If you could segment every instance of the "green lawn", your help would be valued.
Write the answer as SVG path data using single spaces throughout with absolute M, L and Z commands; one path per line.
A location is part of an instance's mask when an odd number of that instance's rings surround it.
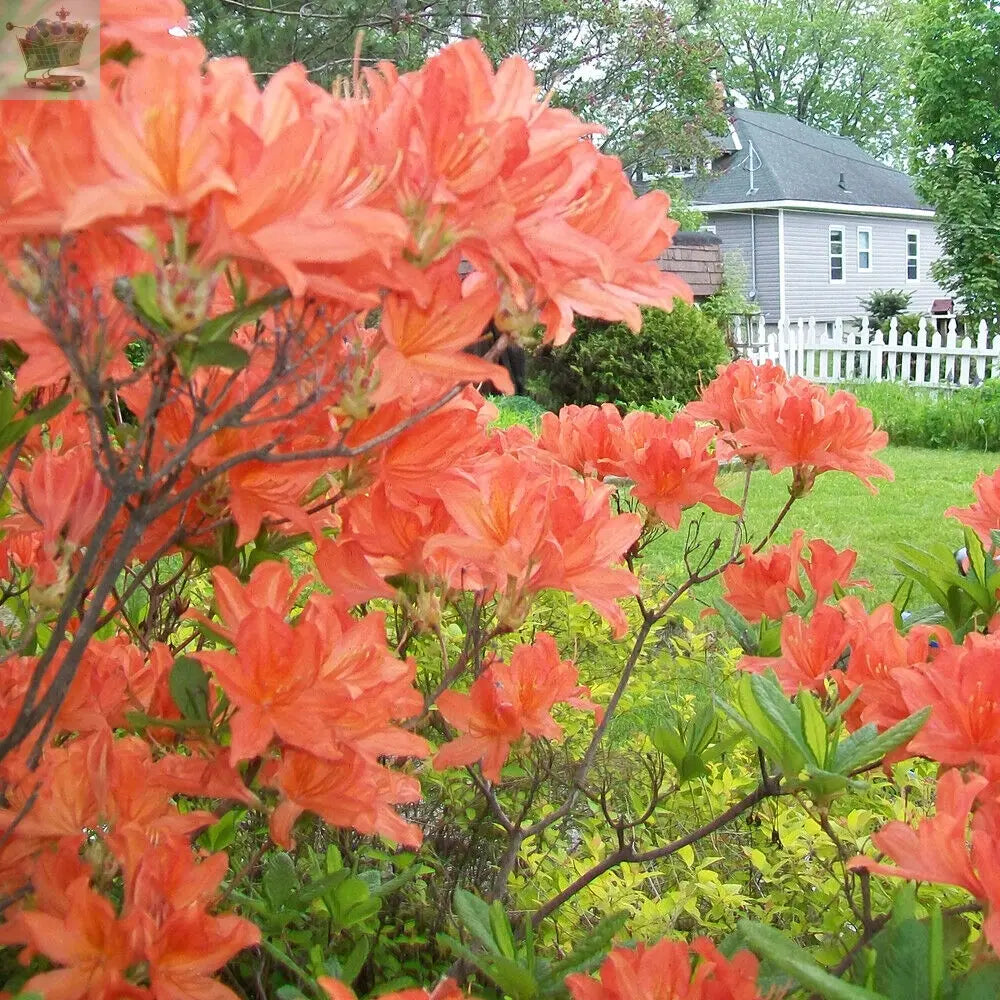
M 1000 456 L 969 451 L 933 450 L 892 446 L 878 456 L 896 472 L 894 483 L 875 482 L 880 492 L 873 497 L 856 479 L 846 474 L 830 472 L 820 476 L 812 492 L 795 505 L 774 537 L 779 542 L 786 542 L 796 527 L 803 527 L 807 538 L 823 537 L 839 549 L 849 547 L 858 552 L 857 574 L 868 579 L 876 587 L 865 603 L 889 600 L 900 580 L 891 560 L 894 546 L 901 541 L 922 545 L 942 541 L 957 549 L 962 543 L 959 523 L 942 515 L 952 505 L 967 506 L 973 499 L 971 486 L 979 471 L 992 472 L 1000 462 Z M 788 473 L 775 477 L 764 470 L 753 473 L 748 510 L 747 525 L 751 541 L 761 539 L 787 497 Z M 651 569 L 668 572 L 682 557 L 685 522 L 705 508 L 696 508 L 688 514 L 679 533 L 669 533 L 651 547 L 647 560 Z M 701 538 L 710 539 L 724 519 L 707 510 L 702 516 Z M 738 500 L 743 480 L 742 473 L 725 473 L 723 492 Z M 702 588 L 703 597 L 713 597 L 719 590 L 713 583 Z

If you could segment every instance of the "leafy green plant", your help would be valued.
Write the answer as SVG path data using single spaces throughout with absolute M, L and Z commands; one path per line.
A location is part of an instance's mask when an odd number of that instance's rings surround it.
M 872 411 L 876 425 L 887 431 L 893 444 L 945 449 L 951 448 L 993 451 L 1000 449 L 1000 380 L 989 380 L 980 386 L 972 388 L 931 390 L 892 382 L 860 383 L 849 387 L 863 405 Z
M 892 317 L 904 314 L 910 304 L 912 293 L 908 293 L 902 290 L 887 289 L 873 291 L 869 296 L 859 299 L 859 305 L 864 315 L 868 317 L 871 331 L 882 329 Z
M 528 376 L 533 397 L 552 410 L 567 404 L 587 405 L 595 403 L 627 401 L 633 406 L 645 408 L 653 400 L 672 397 L 682 403 L 693 400 L 701 383 L 713 377 L 717 365 L 730 359 L 726 341 L 717 323 L 697 307 L 676 302 L 671 313 L 649 308 L 643 311 L 643 328 L 637 337 L 625 325 L 578 319 L 578 332 L 566 346 L 545 352 L 534 359 Z

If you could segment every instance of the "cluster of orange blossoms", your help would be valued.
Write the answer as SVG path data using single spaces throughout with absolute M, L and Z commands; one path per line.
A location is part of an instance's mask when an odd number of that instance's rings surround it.
M 663 193 L 635 197 L 619 163 L 583 139 L 596 129 L 538 99 L 529 66 L 513 58 L 494 71 L 476 43 L 453 44 L 411 75 L 382 64 L 333 95 L 310 83 L 302 67 L 286 67 L 261 91 L 242 59 L 206 60 L 198 40 L 167 33 L 185 18 L 180 3 L 104 1 L 101 101 L 0 103 L 0 334 L 23 352 L 15 390 L 41 404 L 68 393 L 69 404 L 2 457 L 12 465 L 0 549 L 4 579 L 25 579 L 32 604 L 53 621 L 78 574 L 89 584 L 125 549 L 138 562 L 292 535 L 312 538 L 316 573 L 331 593 L 308 592 L 282 562 L 262 562 L 243 583 L 223 567 L 213 569 L 214 614 L 190 613 L 213 642 L 189 654 L 192 705 L 182 714 L 171 679 L 182 663 L 164 642 L 136 643 L 125 633 L 89 642 L 63 701 L 0 761 L 0 894 L 31 892 L 6 910 L 0 941 L 52 964 L 24 987 L 57 1000 L 139 998 L 221 1000 L 234 995 L 213 977 L 235 954 L 261 940 L 252 922 L 217 910 L 228 858 L 191 847 L 216 814 L 178 807 L 178 795 L 266 809 L 273 842 L 290 847 L 299 816 L 417 846 L 422 832 L 398 810 L 419 800 L 419 780 L 387 760 L 428 759 L 433 748 L 414 731 L 433 709 L 457 734 L 435 751 L 434 767 L 477 766 L 495 784 L 509 755 L 524 739 L 560 739 L 555 705 L 602 714 L 550 635 L 515 650 L 426 698 L 415 685 L 416 664 L 388 644 L 383 614 L 358 607 L 378 598 L 400 603 L 419 629 L 439 630 L 443 609 L 466 595 L 494 610 L 498 633 L 519 629 L 539 592 L 560 589 L 591 605 L 621 637 L 628 624 L 618 599 L 640 593 L 630 563 L 648 526 L 677 527 L 693 505 L 740 515 L 716 484 L 720 459 L 735 456 L 792 471 L 796 498 L 824 471 L 844 470 L 865 481 L 892 473 L 872 456 L 886 441 L 850 394 L 827 392 L 776 367 L 733 363 L 675 420 L 603 407 L 568 408 L 544 418 L 541 433 L 490 430 L 494 409 L 467 382 L 510 383 L 502 369 L 467 352 L 491 321 L 512 343 L 565 342 L 577 313 L 640 325 L 639 305 L 667 307 L 690 292 L 655 264 L 675 229 Z M 951 646 L 940 629 L 914 629 L 903 639 L 885 607 L 868 615 L 854 599 L 825 603 L 851 581 L 855 555 L 800 536 L 763 556 L 746 549 L 724 578 L 731 603 L 751 620 L 782 618 L 782 657 L 768 661 L 790 691 L 836 679 L 844 694 L 862 688 L 849 719 L 886 725 L 929 703 L 936 714 L 909 750 L 978 773 L 960 788 L 945 774 L 937 817 L 912 836 L 887 828 L 878 844 L 914 876 L 947 833 L 952 863 L 934 872 L 992 902 L 992 791 L 1000 774 L 993 635 Z M 755 1000 L 756 961 L 746 953 L 728 962 L 705 941 L 614 951 L 597 978 L 570 977 L 574 1000 Z M 54 657 L 9 656 L 0 663 L 0 730 L 6 735 L 71 654 L 80 621 L 70 616 Z M 995 481 L 965 517 L 985 536 L 1000 523 Z M 126 408 L 142 447 L 93 418 L 104 404 Z M 611 498 L 623 478 L 645 513 L 613 513 Z M 808 620 L 791 612 L 804 569 L 816 602 Z M 955 847 L 976 800 L 970 855 Z M 460 990 L 446 981 L 428 999 L 457 1000 Z M 352 997 L 343 983 L 320 981 L 333 1000 Z M 125 349 L 142 339 L 147 362 L 134 366 Z M 270 295 L 271 311 L 246 306 Z M 398 1000 L 429 1000 L 417 989 Z

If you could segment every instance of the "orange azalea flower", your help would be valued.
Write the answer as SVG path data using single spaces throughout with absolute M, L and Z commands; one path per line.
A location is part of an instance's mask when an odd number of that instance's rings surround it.
M 854 567 L 858 554 L 849 548 L 838 553 L 830 544 L 821 539 L 814 539 L 808 542 L 809 558 L 803 564 L 807 577 L 815 593 L 817 603 L 822 603 L 833 594 L 834 583 L 843 589 L 853 586 L 868 586 L 867 581 L 850 579 L 850 574 Z
M 825 681 L 837 664 L 849 641 L 849 630 L 843 614 L 839 609 L 826 605 L 821 605 L 816 608 L 807 622 L 797 615 L 787 613 L 782 620 L 781 639 L 782 655 L 776 658 L 768 657 L 745 656 L 739 662 L 739 668 L 755 673 L 773 670 L 786 694 L 793 696 L 803 687 L 821 694 L 825 691 Z
M 439 490 L 448 488 L 456 470 L 487 451 L 488 441 L 481 419 L 482 397 L 469 390 L 439 410 L 422 419 L 413 427 L 399 434 L 376 452 L 371 465 L 393 502 L 403 506 L 410 504 L 413 497 L 435 497 Z M 383 406 L 378 408 L 371 419 L 364 422 L 363 433 L 358 435 L 359 427 L 352 428 L 350 443 L 356 447 L 369 437 L 389 430 L 410 415 L 403 407 Z
M 792 592 L 801 599 L 805 597 L 800 580 L 801 555 L 805 533 L 797 529 L 790 544 L 775 546 L 762 555 L 755 555 L 750 544 L 741 548 L 742 561 L 731 564 L 723 573 L 724 590 L 723 598 L 749 622 L 758 622 L 763 616 L 777 622 L 791 607 L 788 591 Z
M 729 364 L 717 366 L 717 376 L 701 389 L 700 399 L 686 405 L 683 410 L 696 420 L 713 422 L 721 432 L 717 447 L 717 453 L 720 460 L 728 459 L 736 453 L 732 442 L 733 436 L 744 428 L 744 419 L 740 409 L 741 405 L 765 395 L 776 385 L 787 383 L 788 377 L 784 369 L 769 360 L 760 366 L 748 360 L 739 360 Z
M 157 776 L 164 786 L 174 792 L 194 797 L 209 797 L 240 802 L 258 809 L 261 804 L 257 796 L 247 787 L 239 770 L 233 766 L 224 749 L 212 744 L 200 745 L 188 736 L 185 741 L 188 754 L 175 753 L 167 754 L 156 763 Z
M 214 567 L 211 572 L 216 609 L 222 624 L 193 613 L 191 616 L 203 621 L 226 640 L 233 641 L 240 625 L 251 616 L 265 609 L 270 610 L 286 621 L 302 591 L 312 581 L 308 574 L 295 582 L 288 564 L 276 561 L 265 561 L 254 568 L 246 585 L 241 584 L 231 572 L 223 567 Z
M 903 822 L 890 822 L 871 838 L 876 847 L 895 861 L 895 865 L 874 862 L 865 856 L 851 859 L 850 867 L 907 879 L 960 886 L 979 898 L 987 894 L 975 870 L 970 856 L 968 826 L 974 802 L 987 785 L 987 779 L 979 775 L 969 775 L 967 781 L 958 770 L 947 770 L 937 781 L 935 816 L 922 819 L 915 829 Z
M 611 515 L 610 489 L 587 481 L 581 481 L 555 468 L 552 474 L 553 485 L 545 509 L 548 530 L 539 553 L 538 567 L 527 583 L 527 591 L 552 588 L 571 592 L 578 600 L 589 603 L 611 626 L 613 635 L 618 639 L 627 632 L 628 623 L 618 599 L 639 594 L 639 579 L 620 564 L 643 530 L 641 518 L 632 514 Z
M 972 487 L 977 500 L 967 508 L 951 507 L 945 511 L 945 516 L 954 518 L 975 530 L 989 551 L 993 546 L 991 532 L 1000 528 L 1000 467 L 992 475 L 980 474 Z
M 331 825 L 355 830 L 366 835 L 379 835 L 408 846 L 419 846 L 423 835 L 418 827 L 403 820 L 394 809 L 395 805 L 416 802 L 420 797 L 420 782 L 403 774 L 389 770 L 355 753 L 347 751 L 336 760 L 321 759 L 302 750 L 287 748 L 282 753 L 280 763 L 265 774 L 265 783 L 277 788 L 283 798 L 270 818 L 270 834 L 275 843 L 288 848 L 293 847 L 292 827 L 304 811 L 313 812 Z
M 216 901 L 220 884 L 227 872 L 228 860 L 225 854 L 215 854 L 196 864 L 189 843 L 184 839 L 167 839 L 145 850 L 130 884 L 126 904 L 126 912 L 131 922 L 133 939 L 145 962 L 151 995 L 156 1000 L 177 1000 L 182 997 L 198 1000 L 223 1000 L 237 996 L 213 978 L 213 974 L 243 949 L 260 943 L 260 931 L 254 924 L 234 915 L 212 916 L 205 909 Z
M 633 949 L 615 948 L 600 967 L 600 980 L 578 973 L 567 977 L 566 982 L 573 1000 L 759 1000 L 756 982 L 759 961 L 749 951 L 740 951 L 731 959 L 724 958 L 708 938 L 698 938 L 689 946 L 686 942 L 663 940 L 652 946 L 638 945 Z
M 301 626 L 313 625 L 320 635 L 323 652 L 319 689 L 325 702 L 322 708 L 330 733 L 334 739 L 374 761 L 384 755 L 425 757 L 429 746 L 422 738 L 390 724 L 390 720 L 412 717 L 423 709 L 423 698 L 415 687 L 416 665 L 414 661 L 398 659 L 387 647 L 384 613 L 370 612 L 361 619 L 353 618 L 336 598 L 317 594 L 312 596 L 301 617 Z M 315 753 L 319 752 L 316 746 L 309 748 Z
M 424 557 L 425 547 L 430 539 L 453 528 L 454 524 L 441 500 L 437 498 L 408 499 L 405 503 L 395 503 L 386 484 L 378 483 L 368 493 L 352 496 L 338 508 L 343 520 L 343 531 L 337 542 L 355 540 L 365 554 L 366 560 L 379 578 L 386 578 L 401 574 L 417 577 L 430 574 L 431 569 Z M 321 575 L 329 571 L 324 566 L 334 550 L 322 547 L 317 553 L 317 566 Z M 331 581 L 331 589 L 337 590 Z
M 335 758 L 339 750 L 329 731 L 323 708 L 322 664 L 324 653 L 320 633 L 311 623 L 301 622 L 293 629 L 273 611 L 265 608 L 244 619 L 235 631 L 235 654 L 222 651 L 204 651 L 195 655 L 212 672 L 236 709 L 230 723 L 232 735 L 230 754 L 233 763 L 259 756 L 268 748 L 275 736 L 286 742 Z
M 980 775 L 963 776 L 959 770 L 951 769 L 940 775 L 937 782 L 935 815 L 921 820 L 915 830 L 902 822 L 890 822 L 872 838 L 876 848 L 895 861 L 896 865 L 874 862 L 868 857 L 856 857 L 849 862 L 850 867 L 910 880 L 955 885 L 965 889 L 982 902 L 986 912 L 982 933 L 995 952 L 1000 950 L 1000 806 L 993 794 L 996 788 Z
M 127 974 L 138 958 L 126 924 L 117 918 L 110 902 L 90 888 L 85 874 L 66 887 L 67 912 L 59 917 L 36 911 L 24 911 L 19 918 L 28 932 L 30 946 L 62 968 L 32 976 L 23 990 L 56 1000 L 120 1000 L 147 997 L 146 992 L 128 981 Z
M 324 540 L 315 552 L 314 560 L 324 583 L 330 588 L 336 598 L 343 601 L 346 607 L 352 607 L 375 598 L 393 599 L 397 592 L 375 572 L 360 543 L 355 540 L 336 541 Z
M 179 36 L 169 33 L 172 28 L 184 28 L 188 23 L 187 12 L 182 0 L 102 0 L 100 37 L 102 56 L 127 44 L 140 53 L 173 55 L 179 52 L 195 51 L 204 59 L 204 49 L 194 36 Z
M 463 353 L 463 348 L 479 341 L 497 305 L 497 293 L 483 283 L 463 294 L 457 270 L 438 277 L 432 300 L 422 309 L 409 296 L 391 292 L 384 301 L 380 328 L 388 345 L 397 352 L 415 369 L 446 377 L 451 381 L 492 382 L 503 392 L 512 394 L 514 390 L 510 375 L 505 368 L 470 354 Z
M 0 833 L 8 830 L 37 786 L 41 785 L 35 804 L 18 823 L 15 832 L 18 838 L 30 839 L 38 844 L 67 840 L 79 846 L 83 842 L 85 830 L 97 827 L 100 814 L 99 805 L 92 783 L 88 779 L 90 739 L 78 739 L 60 747 L 47 748 L 37 772 L 24 770 L 19 779 L 6 793 L 8 807 L 0 811 Z
M 927 706 L 932 706 L 931 716 L 909 745 L 909 751 L 951 766 L 974 764 L 991 780 L 1000 780 L 1000 636 L 970 633 L 962 645 L 944 650 L 933 662 L 915 670 L 896 670 L 892 676 L 898 684 L 909 712 L 915 712 Z
M 857 598 L 847 597 L 841 603 L 850 632 L 849 644 L 850 654 L 846 670 L 837 674 L 837 681 L 843 698 L 860 688 L 860 695 L 844 717 L 851 730 L 872 722 L 884 731 L 909 716 L 899 684 L 899 677 L 903 669 L 913 669 L 929 660 L 942 649 L 952 645 L 951 635 L 944 627 L 916 626 L 902 636 L 896 628 L 896 609 L 890 604 L 883 604 L 869 614 Z M 900 755 L 907 752 L 905 747 L 899 750 Z
M 844 471 L 855 475 L 874 493 L 871 477 L 893 480 L 892 470 L 874 458 L 872 453 L 886 447 L 888 434 L 874 429 L 871 412 L 861 407 L 854 396 L 842 389 L 830 394 L 822 387 L 797 376 L 783 383 L 775 383 L 767 392 L 747 397 L 738 404 L 739 417 L 743 425 L 733 437 L 741 455 L 764 457 L 773 474 L 787 468 L 795 469 L 795 487 L 800 495 L 810 490 L 817 474 L 832 470 Z
M 620 475 L 620 455 L 623 433 L 621 415 L 614 405 L 606 403 L 601 406 L 564 406 L 557 415 L 548 411 L 542 415 L 538 446 L 557 456 L 562 462 L 582 475 L 602 478 L 606 475 Z
M 722 514 L 738 514 L 741 509 L 738 504 L 722 496 L 715 483 L 718 472 L 718 460 L 708 452 L 708 446 L 715 432 L 708 428 L 696 428 L 693 418 L 679 413 L 672 421 L 639 410 L 624 417 L 621 465 L 623 474 L 634 481 L 633 493 L 639 501 L 671 528 L 678 529 L 682 510 L 700 503 Z
M 120 862 L 127 876 L 132 874 L 152 843 L 163 837 L 188 835 L 213 823 L 216 819 L 210 812 L 197 810 L 180 813 L 171 799 L 175 791 L 166 785 L 152 758 L 150 745 L 138 737 L 129 736 L 115 740 L 108 729 L 89 739 L 86 746 L 86 779 L 93 789 L 101 820 L 108 828 L 106 842 Z
M 206 262 L 229 256 L 275 269 L 297 298 L 307 290 L 345 302 L 353 308 L 366 309 L 379 304 L 378 288 L 404 288 L 409 278 L 416 287 L 424 284 L 419 272 L 401 258 L 409 232 L 399 214 L 371 201 L 391 172 L 370 160 L 361 143 L 366 123 L 358 108 L 352 108 L 305 79 L 302 71 L 289 68 L 273 77 L 262 95 L 257 93 L 247 64 L 228 60 L 217 72 L 224 84 L 222 98 L 236 97 L 231 106 L 213 98 L 214 116 L 231 135 L 226 170 L 234 185 L 214 199 L 199 257 Z
M 234 182 L 222 166 L 226 135 L 205 111 L 200 65 L 204 58 L 200 51 L 184 48 L 167 54 L 153 53 L 131 62 L 115 97 L 99 101 L 91 111 L 97 148 L 109 172 L 107 180 L 79 189 L 71 200 L 64 223 L 65 229 L 78 229 L 105 218 L 136 218 L 152 207 L 184 214 L 212 192 L 235 190 Z
M 33 536 L 38 546 L 34 568 L 36 584 L 50 585 L 62 576 L 69 577 L 69 562 L 80 548 L 86 545 L 105 508 L 109 494 L 93 464 L 93 452 L 88 446 L 80 446 L 61 453 L 46 450 L 36 457 L 29 468 L 16 469 L 10 480 L 13 512 L 0 523 L 8 532 Z
M 545 518 L 548 484 L 542 476 L 512 456 L 502 456 L 476 464 L 475 471 L 462 474 L 439 495 L 457 529 L 428 539 L 424 552 L 427 559 L 441 568 L 450 585 L 458 589 L 504 591 L 510 578 L 525 579 L 536 565 L 538 549 L 546 527 Z
M 463 734 L 440 749 L 434 760 L 436 770 L 482 762 L 483 774 L 494 783 L 501 782 L 501 770 L 513 744 L 526 734 L 536 738 L 561 739 L 562 730 L 550 715 L 556 702 L 564 702 L 579 709 L 593 711 L 598 718 L 601 710 L 589 700 L 589 690 L 578 685 L 577 671 L 571 661 L 560 661 L 554 638 L 539 632 L 533 644 L 516 646 L 508 665 L 496 659 L 474 682 L 468 695 L 446 690 L 437 700 L 438 709 L 447 721 Z

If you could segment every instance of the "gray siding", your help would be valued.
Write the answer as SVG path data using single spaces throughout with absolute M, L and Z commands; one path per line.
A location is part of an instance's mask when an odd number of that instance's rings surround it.
M 767 321 L 775 321 L 780 317 L 778 261 L 778 214 L 776 210 L 757 210 L 741 212 L 713 213 L 706 217 L 706 225 L 715 227 L 716 234 L 721 238 L 723 255 L 737 251 L 743 258 L 747 275 L 747 297 L 759 306 Z
M 843 213 L 821 213 L 784 209 L 785 280 L 785 315 L 792 319 L 813 317 L 824 322 L 839 317 L 846 319 L 860 314 L 859 300 L 875 290 L 900 289 L 912 293 L 910 311 L 928 313 L 934 299 L 950 297 L 930 277 L 930 266 L 939 254 L 933 221 L 926 219 L 889 218 Z M 844 230 L 844 282 L 830 281 L 829 239 L 831 226 L 842 226 Z M 869 227 L 872 233 L 871 272 L 858 272 L 858 227 Z M 908 229 L 919 232 L 918 281 L 907 281 L 906 253 Z

